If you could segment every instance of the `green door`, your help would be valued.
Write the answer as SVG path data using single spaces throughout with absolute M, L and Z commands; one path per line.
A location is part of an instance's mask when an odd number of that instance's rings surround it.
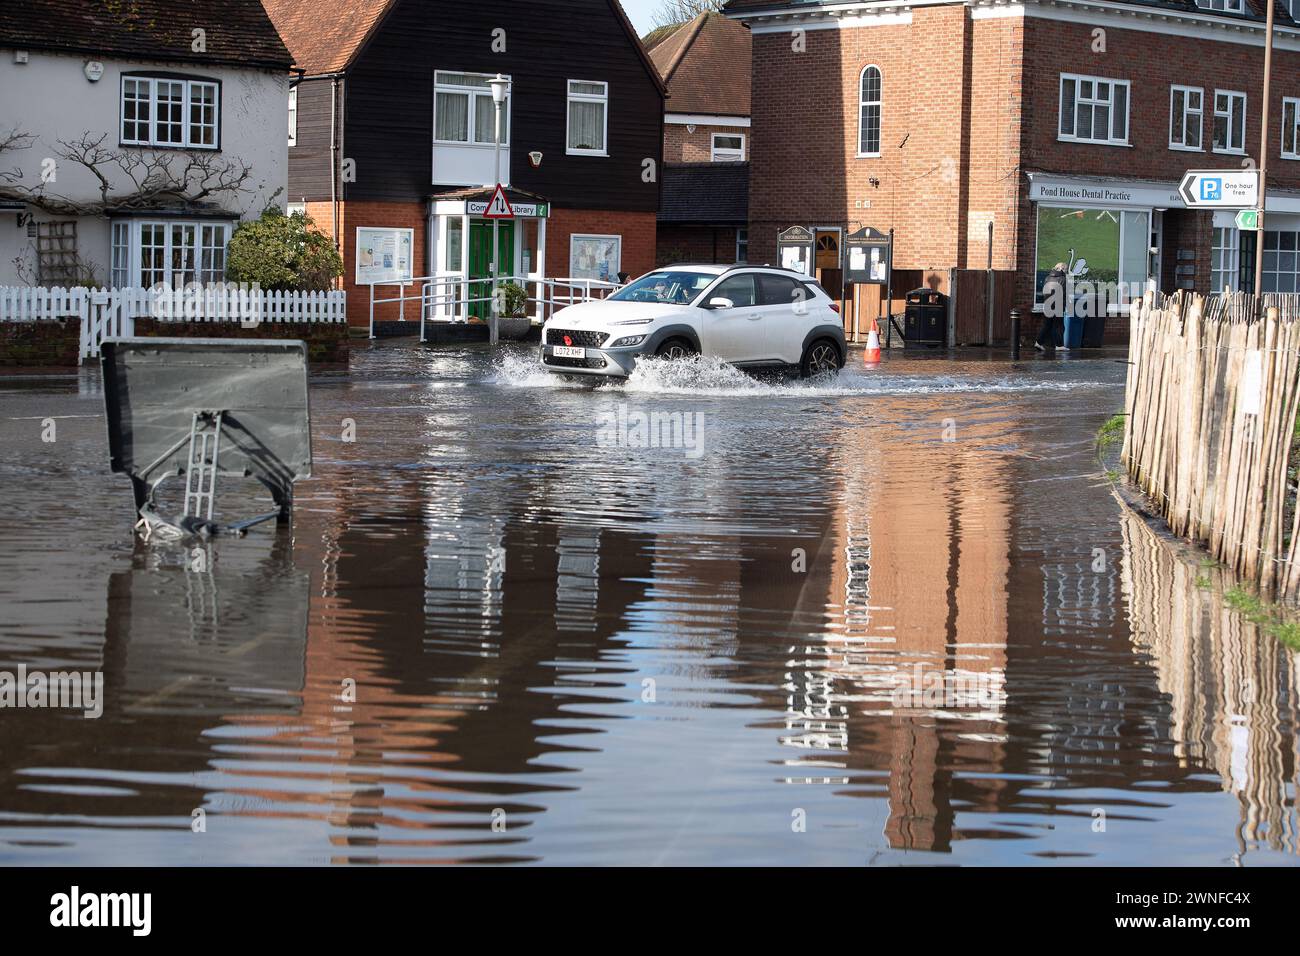
M 471 302 L 468 313 L 471 317 L 486 321 L 491 311 L 490 299 L 491 291 L 491 255 L 493 224 L 490 220 L 472 220 L 470 228 L 469 267 L 469 298 Z M 505 278 L 514 274 L 514 231 L 515 225 L 512 219 L 499 222 L 499 275 Z

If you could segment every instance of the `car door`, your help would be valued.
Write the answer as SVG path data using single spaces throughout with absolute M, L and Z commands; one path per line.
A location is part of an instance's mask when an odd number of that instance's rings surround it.
M 803 339 L 812 326 L 813 295 L 804 284 L 789 276 L 765 273 L 760 276 L 759 301 L 767 353 L 767 357 L 789 363 L 799 362 L 802 356 Z
M 767 348 L 764 335 L 757 274 L 753 273 L 739 273 L 725 277 L 703 300 L 702 343 L 706 355 L 714 355 L 728 362 L 746 362 L 763 358 Z M 734 307 L 723 309 L 707 308 L 708 302 L 718 298 L 725 298 L 732 301 Z

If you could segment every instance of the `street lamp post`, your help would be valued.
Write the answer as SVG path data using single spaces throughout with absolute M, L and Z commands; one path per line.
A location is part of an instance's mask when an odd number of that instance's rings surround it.
M 1263 293 L 1262 284 L 1266 194 L 1266 172 L 1268 155 L 1269 125 L 1269 108 L 1274 22 L 1274 5 L 1270 0 L 1267 4 L 1261 127 L 1261 141 L 1258 176 L 1256 239 L 1254 279 L 1254 294 L 1260 297 Z
M 496 77 L 488 82 L 491 88 L 495 114 L 494 135 L 495 175 L 495 185 L 501 185 L 501 164 L 502 108 L 510 89 L 510 81 L 498 73 Z M 491 271 L 492 278 L 491 307 L 489 315 L 490 331 L 490 345 L 495 347 L 499 340 L 498 330 L 499 326 L 498 319 L 499 304 L 498 293 L 499 269 L 499 218 L 493 217 Z

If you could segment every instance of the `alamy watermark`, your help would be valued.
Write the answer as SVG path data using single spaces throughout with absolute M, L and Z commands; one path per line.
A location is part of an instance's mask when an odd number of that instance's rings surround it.
M 86 719 L 96 719 L 102 716 L 104 679 L 103 672 L 89 672 L 62 671 L 48 672 L 32 670 L 20 664 L 15 671 L 0 670 L 0 708 L 33 709 L 67 709 L 82 710 Z
M 597 444 L 601 447 L 640 449 L 681 449 L 689 460 L 699 458 L 703 453 L 704 413 L 697 411 L 670 411 L 630 409 L 627 403 L 621 403 L 615 408 L 603 410 L 598 414 Z
M 987 672 L 957 671 L 934 668 L 916 662 L 910 671 L 896 675 L 892 696 L 893 706 L 897 709 L 919 708 L 926 709 L 971 709 L 992 710 L 1000 708 L 1006 702 L 1005 677 L 1000 671 Z

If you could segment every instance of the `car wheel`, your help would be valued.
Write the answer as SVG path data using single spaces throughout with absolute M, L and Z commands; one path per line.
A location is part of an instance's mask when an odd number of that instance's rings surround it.
M 660 358 L 677 359 L 688 358 L 698 354 L 698 350 L 687 340 L 682 338 L 670 338 L 661 344 L 656 351 L 655 355 Z
M 844 366 L 843 358 L 837 345 L 831 339 L 818 339 L 809 344 L 804 353 L 801 363 L 801 375 L 806 378 L 825 373 L 836 373 Z

